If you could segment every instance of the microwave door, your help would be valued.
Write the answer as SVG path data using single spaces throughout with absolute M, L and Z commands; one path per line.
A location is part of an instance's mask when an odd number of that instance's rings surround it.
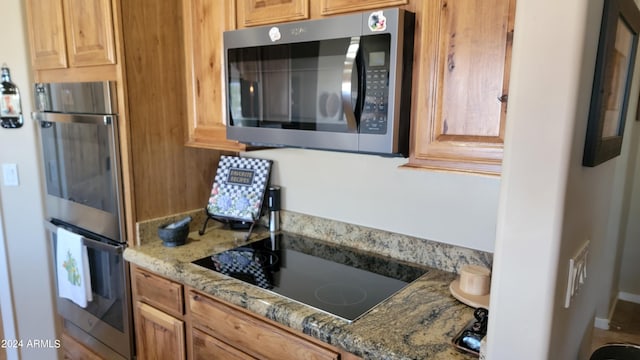
M 319 132 L 342 133 L 346 136 L 357 132 L 359 110 L 357 105 L 360 68 L 359 70 L 360 57 L 357 50 L 358 38 L 343 38 L 318 41 L 316 74 L 313 79 L 316 85 L 313 93 L 315 113 L 310 115 L 314 115 L 315 130 Z M 343 100 L 349 103 L 345 107 Z
M 358 103 L 361 71 L 359 67 L 360 59 L 358 48 L 359 37 L 339 37 L 319 40 L 245 48 L 229 48 L 227 54 L 227 72 L 229 121 L 227 127 L 227 138 L 256 145 L 279 146 L 356 151 L 358 147 L 358 118 L 360 111 Z

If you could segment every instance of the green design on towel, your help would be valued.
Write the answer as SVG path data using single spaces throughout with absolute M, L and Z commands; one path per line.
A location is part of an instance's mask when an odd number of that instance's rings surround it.
M 72 257 L 70 251 L 67 251 L 67 259 L 63 262 L 63 266 L 67 271 L 67 275 L 68 281 L 72 284 L 76 286 L 80 286 L 80 279 L 81 279 L 77 264 L 76 259 Z

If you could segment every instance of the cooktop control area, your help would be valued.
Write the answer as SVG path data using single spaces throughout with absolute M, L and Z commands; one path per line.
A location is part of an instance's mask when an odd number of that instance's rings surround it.
M 319 240 L 291 234 L 280 233 L 252 243 L 194 261 L 193 263 L 276 293 L 326 312 L 333 314 L 349 321 L 353 321 L 427 272 L 427 268 L 421 268 L 391 259 L 339 246 Z

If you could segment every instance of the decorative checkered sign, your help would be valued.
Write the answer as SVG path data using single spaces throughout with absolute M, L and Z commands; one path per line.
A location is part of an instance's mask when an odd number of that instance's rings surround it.
M 268 184 L 272 162 L 271 160 L 233 156 L 221 156 L 207 207 L 209 214 L 213 216 L 244 221 L 256 221 L 259 217 L 266 189 Z

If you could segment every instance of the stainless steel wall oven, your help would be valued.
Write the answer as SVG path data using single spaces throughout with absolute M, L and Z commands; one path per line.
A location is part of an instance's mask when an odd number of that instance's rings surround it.
M 57 295 L 57 309 L 63 320 L 66 331 L 105 358 L 112 359 L 133 359 L 133 341 L 129 270 L 122 254 L 126 244 L 124 225 L 118 134 L 118 121 L 114 82 L 96 82 L 91 83 L 43 83 L 35 85 L 36 112 L 31 115 L 39 124 L 46 191 L 45 204 L 47 218 L 45 224 L 49 234 L 53 264 L 57 264 L 57 249 L 66 245 L 59 234 L 61 228 L 79 236 L 86 252 L 90 277 L 90 296 L 85 308 L 64 297 Z M 56 279 L 64 275 L 59 267 L 55 266 Z

